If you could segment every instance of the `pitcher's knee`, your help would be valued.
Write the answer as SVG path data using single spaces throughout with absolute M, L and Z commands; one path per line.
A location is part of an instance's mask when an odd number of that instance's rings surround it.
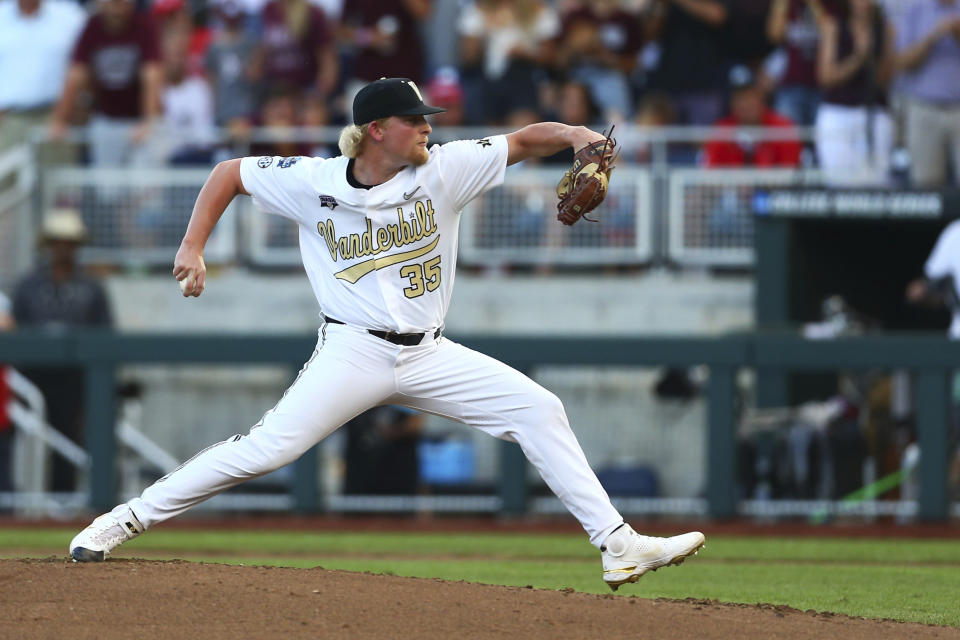
M 541 387 L 536 395 L 533 403 L 532 410 L 536 413 L 539 422 L 548 424 L 554 422 L 566 424 L 567 420 L 565 410 L 561 401 L 555 394 Z

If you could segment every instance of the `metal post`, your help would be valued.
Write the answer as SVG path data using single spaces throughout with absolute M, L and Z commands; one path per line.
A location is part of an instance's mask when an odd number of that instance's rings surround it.
M 502 502 L 501 510 L 505 515 L 516 516 L 522 515 L 526 512 L 528 492 L 526 477 L 526 459 L 520 446 L 515 443 L 503 441 L 500 446 L 500 474 L 499 491 Z
M 654 216 L 653 225 L 653 237 L 657 239 L 652 248 L 655 261 L 660 264 L 665 264 L 669 258 L 669 221 L 666 214 L 669 210 L 669 152 L 667 139 L 659 138 L 649 142 L 651 149 L 652 186 L 654 193 L 654 211 L 660 214 Z
M 294 462 L 293 496 L 296 511 L 300 513 L 317 513 L 320 509 L 320 500 L 318 484 L 319 464 L 319 445 L 315 445 Z
M 85 423 L 84 427 L 86 446 L 91 458 L 90 481 L 90 506 L 105 511 L 115 506 L 117 485 L 116 478 L 116 444 L 115 435 L 116 413 L 116 399 L 114 369 L 112 363 L 102 362 L 89 362 L 85 371 Z
M 790 324 L 791 258 L 791 232 L 789 220 L 754 217 L 756 262 L 755 273 L 756 292 L 754 296 L 756 326 L 761 329 L 781 328 Z M 789 404 L 789 373 L 783 370 L 767 369 L 757 371 L 757 403 L 759 407 L 777 407 Z
M 949 412 L 948 407 L 948 383 L 950 375 L 946 370 L 924 369 L 916 375 L 916 411 L 917 429 L 921 453 L 920 468 L 920 500 L 919 511 L 921 519 L 927 521 L 943 521 L 947 519 L 948 511 L 947 479 L 948 459 L 948 447 L 947 428 Z
M 320 467 L 319 456 L 319 443 L 313 446 L 308 450 L 293 463 L 293 479 L 291 489 L 295 512 L 304 514 L 317 513 L 320 509 L 319 471 Z M 294 362 L 291 367 L 291 385 L 297 378 L 305 365 Z
M 710 515 L 717 518 L 728 518 L 736 515 L 737 502 L 736 487 L 736 434 L 734 420 L 734 380 L 736 369 L 731 366 L 711 365 L 708 390 L 708 447 L 707 474 L 708 484 L 706 492 Z
M 520 516 L 525 514 L 527 509 L 528 489 L 526 477 L 527 465 L 526 458 L 520 446 L 514 442 L 501 441 L 500 446 L 499 469 L 499 493 L 502 502 L 501 513 L 510 516 Z M 526 375 L 530 376 L 529 366 L 524 368 L 516 367 Z

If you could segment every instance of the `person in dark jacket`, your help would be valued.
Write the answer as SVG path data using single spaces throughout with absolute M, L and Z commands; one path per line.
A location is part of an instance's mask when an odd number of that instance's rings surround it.
M 47 259 L 18 281 L 13 298 L 13 316 L 18 328 L 57 331 L 79 327 L 110 327 L 113 321 L 106 291 L 100 282 L 82 270 L 77 263 L 77 252 L 88 239 L 87 230 L 78 212 L 70 209 L 55 209 L 49 213 L 44 222 L 40 239 Z M 46 401 L 46 417 L 49 424 L 75 442 L 81 442 L 84 410 L 84 371 L 74 367 L 52 368 L 32 368 L 23 372 L 42 392 Z M 73 491 L 76 487 L 76 469 L 65 459 L 55 456 L 52 462 L 51 490 L 56 491 Z

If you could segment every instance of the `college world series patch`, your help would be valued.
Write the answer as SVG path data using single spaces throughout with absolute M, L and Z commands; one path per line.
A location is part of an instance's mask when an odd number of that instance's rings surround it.
M 329 195 L 320 195 L 321 207 L 328 207 L 332 210 L 334 210 L 338 204 L 334 197 Z

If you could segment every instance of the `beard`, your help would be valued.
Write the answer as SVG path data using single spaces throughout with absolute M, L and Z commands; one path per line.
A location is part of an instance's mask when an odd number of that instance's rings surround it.
M 429 153 L 426 148 L 417 146 L 415 150 L 412 152 L 408 158 L 412 165 L 417 166 L 423 166 L 429 159 Z

